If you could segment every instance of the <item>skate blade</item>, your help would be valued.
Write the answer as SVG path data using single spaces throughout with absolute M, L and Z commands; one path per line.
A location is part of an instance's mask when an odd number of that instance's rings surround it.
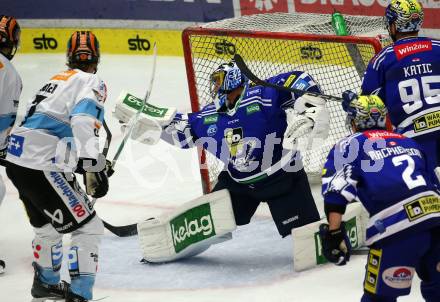
M 30 301 L 33 302 L 62 302 L 66 300 L 63 298 L 34 298 Z
M 63 302 L 66 300 L 63 298 L 34 298 L 30 301 L 33 302 Z M 100 301 L 105 299 L 109 297 L 110 296 L 105 296 L 103 297 L 91 300 L 89 301 Z

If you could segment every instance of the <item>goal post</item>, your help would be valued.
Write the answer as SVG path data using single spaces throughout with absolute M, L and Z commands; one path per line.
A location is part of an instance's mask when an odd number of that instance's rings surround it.
M 295 70 L 305 71 L 312 75 L 319 84 L 325 94 L 340 96 L 342 92 L 348 89 L 358 91 L 361 83 L 361 78 L 370 59 L 382 49 L 383 41 L 377 36 L 383 29 L 381 18 L 352 16 L 345 17 L 351 36 L 335 36 L 331 27 L 331 15 L 313 14 L 283 14 L 279 13 L 238 17 L 206 24 L 200 27 L 190 27 L 183 30 L 182 39 L 192 111 L 197 111 L 212 101 L 209 91 L 209 75 L 222 63 L 230 61 L 236 53 L 241 55 L 249 67 L 259 78 L 264 79 L 280 73 Z M 303 163 L 310 180 L 320 180 L 321 169 L 330 148 L 337 140 L 348 134 L 345 124 L 345 116 L 339 102 L 328 102 L 327 106 L 330 112 L 330 127 L 329 136 L 324 145 L 316 149 L 302 150 Z M 212 155 L 199 150 L 199 154 L 203 187 L 205 193 L 209 192 L 219 172 L 223 169 L 223 165 Z

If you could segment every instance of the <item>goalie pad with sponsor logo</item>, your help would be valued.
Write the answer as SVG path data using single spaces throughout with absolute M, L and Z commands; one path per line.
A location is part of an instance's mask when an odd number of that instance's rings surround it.
M 327 263 L 327 261 L 322 253 L 322 247 L 319 235 L 319 226 L 324 223 L 327 223 L 327 219 L 325 218 L 318 221 L 292 230 L 294 271 L 301 271 L 309 269 L 321 264 Z M 350 242 L 353 250 L 362 248 L 365 244 L 365 233 L 369 215 L 360 202 L 355 202 L 348 205 L 343 218 Z
M 176 113 L 176 108 L 171 107 L 167 108 L 162 108 L 148 103 L 147 102 L 134 125 L 131 138 L 146 144 L 154 144 L 158 142 L 163 128 L 169 125 L 173 119 Z M 137 111 L 142 107 L 143 100 L 129 93 L 122 91 L 117 100 L 115 108 L 113 112 L 114 117 L 124 124 L 129 123 L 132 117 L 136 115 Z
M 142 222 L 138 224 L 138 235 L 143 253 L 144 261 L 153 263 L 168 262 L 197 255 L 209 248 L 210 245 L 219 243 L 232 238 L 231 232 L 236 229 L 236 225 L 229 193 L 227 190 L 221 190 L 203 196 L 186 203 L 169 214 Z

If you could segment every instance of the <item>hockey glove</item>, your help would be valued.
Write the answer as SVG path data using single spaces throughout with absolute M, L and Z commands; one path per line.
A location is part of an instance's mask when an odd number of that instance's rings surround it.
M 6 158 L 8 148 L 4 148 L 6 149 L 1 149 L 0 152 L 0 159 L 4 159 L 3 160 Z
M 4 148 L 6 149 L 1 149 L 0 152 L 0 165 L 2 166 L 6 166 L 6 162 L 7 163 L 5 158 L 6 158 L 8 148 Z
M 112 162 L 108 160 L 106 160 L 106 167 L 105 169 L 107 177 L 110 178 L 114 173 L 115 172 L 112 165 Z
M 109 184 L 107 175 L 105 170 L 98 172 L 87 172 L 83 174 L 84 184 L 85 185 L 87 194 L 93 197 L 94 198 L 100 198 L 106 195 L 109 189 Z
M 345 112 L 349 112 L 350 110 L 350 103 L 354 100 L 358 98 L 358 95 L 354 92 L 350 90 L 349 90 L 342 92 L 342 96 L 343 100 L 342 103 L 342 107 Z
M 345 230 L 345 225 L 346 224 L 342 223 L 339 229 L 329 231 L 329 224 L 321 224 L 319 230 L 319 234 L 322 244 L 322 252 L 324 256 L 328 261 L 333 263 L 337 265 L 345 265 L 349 261 L 351 248 L 350 242 Z
M 106 165 L 102 168 L 100 170 L 96 159 L 80 158 L 77 167 L 76 172 L 83 174 L 83 179 L 84 185 L 86 189 L 86 193 L 94 198 L 100 198 L 106 195 L 108 191 L 109 187 Z

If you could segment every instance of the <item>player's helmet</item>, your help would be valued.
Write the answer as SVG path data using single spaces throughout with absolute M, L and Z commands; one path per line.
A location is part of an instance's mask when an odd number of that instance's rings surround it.
M 423 9 L 420 3 L 416 0 L 391 0 L 391 3 L 386 7 L 384 21 L 387 28 L 389 30 L 390 25 L 394 23 L 398 32 L 415 32 L 419 31 L 422 25 L 424 17 Z
M 72 34 L 69 40 L 67 46 L 67 58 L 68 66 L 77 65 L 86 65 L 94 63 L 98 63 L 100 58 L 99 43 L 97 38 L 92 32 L 88 31 L 77 31 Z
M 10 60 L 14 57 L 19 46 L 20 40 L 20 34 L 21 32 L 20 27 L 17 21 L 14 17 L 4 15 L 0 15 L 0 49 L 2 49 L 1 53 Z
M 233 60 L 228 63 L 224 63 L 219 66 L 211 75 L 210 82 L 210 92 L 217 110 L 222 109 L 226 104 L 227 95 L 235 89 L 239 87 L 244 86 L 248 81 L 247 77 L 244 75 Z
M 354 98 L 347 104 L 343 104 L 343 108 L 347 113 L 347 126 L 351 127 L 353 123 L 357 130 L 380 129 L 386 129 L 386 123 L 387 109 L 385 105 L 379 96 L 373 95 L 362 95 Z

